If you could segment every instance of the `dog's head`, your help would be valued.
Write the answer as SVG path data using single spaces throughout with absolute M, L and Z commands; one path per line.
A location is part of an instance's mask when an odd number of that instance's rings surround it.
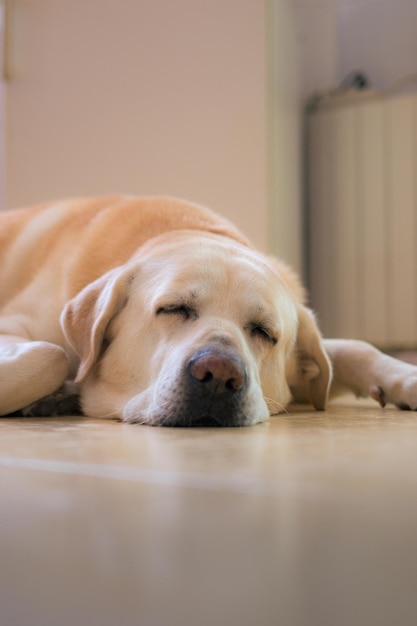
M 82 383 L 82 401 L 85 412 L 90 415 L 119 417 L 127 421 L 156 425 L 209 425 L 240 426 L 254 424 L 284 410 L 291 398 L 290 386 L 306 387 L 315 408 L 325 408 L 330 370 L 313 317 L 299 300 L 298 289 L 288 272 L 254 251 L 221 236 L 184 231 L 163 235 L 148 243 L 131 262 L 111 271 L 83 289 L 64 309 L 61 320 L 67 341 L 80 358 L 77 380 Z

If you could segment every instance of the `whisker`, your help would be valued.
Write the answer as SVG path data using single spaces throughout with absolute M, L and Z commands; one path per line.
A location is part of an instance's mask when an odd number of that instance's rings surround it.
M 284 413 L 288 415 L 289 413 L 285 406 L 281 404 L 277 401 L 271 398 L 265 397 L 264 398 L 265 400 L 268 408 L 270 411 L 272 415 L 276 415 L 278 413 Z M 276 413 L 272 413 L 272 411 L 277 409 Z
M 122 419 L 118 411 L 114 411 L 98 416 L 102 419 L 119 419 L 121 422 L 122 420 Z M 88 417 L 88 415 L 85 416 Z

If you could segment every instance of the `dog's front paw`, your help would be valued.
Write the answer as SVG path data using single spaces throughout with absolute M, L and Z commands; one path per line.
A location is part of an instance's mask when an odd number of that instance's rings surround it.
M 48 417 L 68 415 L 81 415 L 82 413 L 79 394 L 71 387 L 65 384 L 52 394 L 43 397 L 27 406 L 12 414 L 13 416 L 28 417 Z
M 403 410 L 417 410 L 417 375 L 409 377 L 400 384 L 400 388 L 397 393 L 393 393 L 393 400 L 391 400 L 397 407 Z
M 370 391 L 370 395 L 384 407 L 387 404 L 393 404 L 402 410 L 417 410 L 417 367 L 392 359 L 391 367 L 383 375 L 380 384 L 373 386 Z

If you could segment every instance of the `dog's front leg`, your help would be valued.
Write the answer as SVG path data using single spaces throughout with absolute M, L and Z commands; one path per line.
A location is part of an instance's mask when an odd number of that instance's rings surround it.
M 324 341 L 324 346 L 333 364 L 333 380 L 330 394 L 333 396 L 349 390 L 360 396 L 371 396 L 383 406 L 389 403 L 393 404 L 402 409 L 408 409 L 417 410 L 417 367 L 384 354 L 370 344 L 359 340 L 328 339 Z
M 60 346 L 44 341 L 31 341 L 26 338 L 10 335 L 0 335 L 0 415 L 4 416 L 14 412 L 57 390 L 63 383 L 68 376 L 69 370 L 69 363 L 66 353 Z

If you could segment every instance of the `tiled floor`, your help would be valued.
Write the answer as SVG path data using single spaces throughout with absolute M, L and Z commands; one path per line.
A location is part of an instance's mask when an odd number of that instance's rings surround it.
M 417 624 L 417 414 L 354 404 L 349 407 L 338 405 L 325 413 L 297 411 L 248 429 L 161 429 L 80 418 L 0 420 L 0 626 L 409 626 Z

